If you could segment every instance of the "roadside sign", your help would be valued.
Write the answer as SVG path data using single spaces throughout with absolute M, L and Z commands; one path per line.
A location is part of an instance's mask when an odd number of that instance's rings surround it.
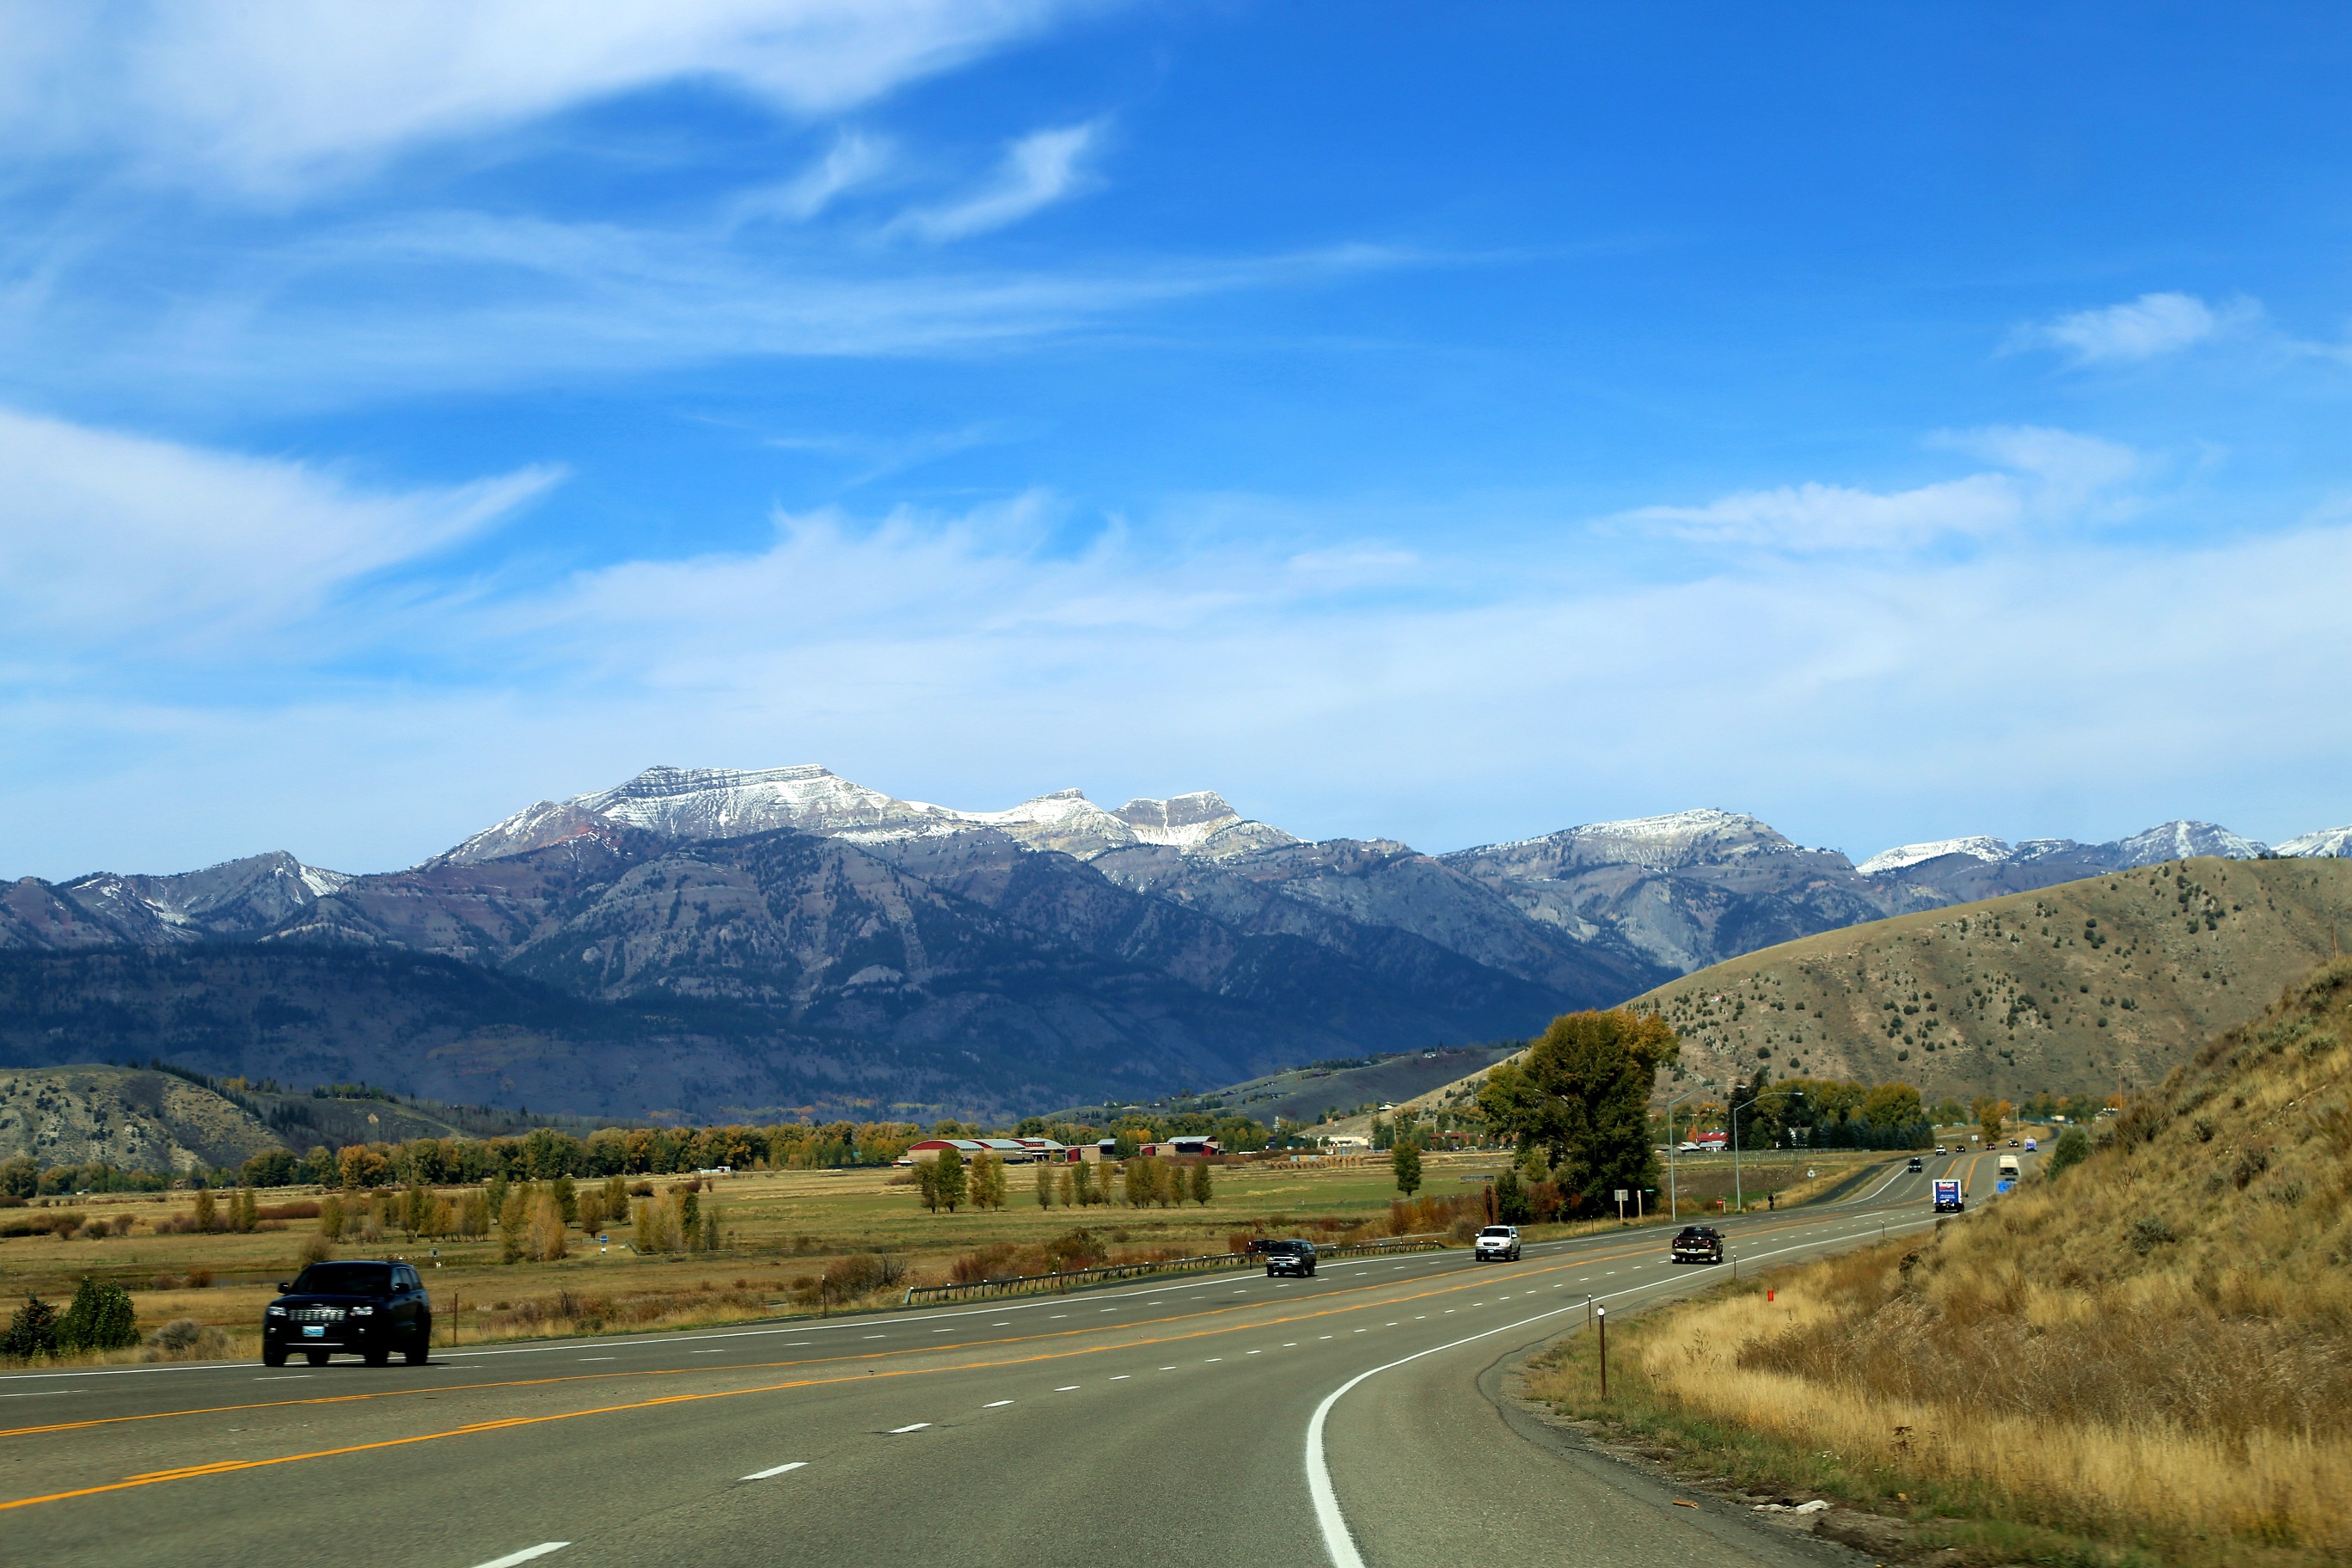
M 1631 1192 L 1626 1189 L 1616 1189 L 1614 1194 L 1615 1201 L 1622 1205 L 1631 1200 Z

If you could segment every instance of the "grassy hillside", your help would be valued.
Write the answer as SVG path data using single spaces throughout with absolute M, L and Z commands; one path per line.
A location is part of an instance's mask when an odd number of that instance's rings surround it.
M 2011 1558 L 2216 1563 L 2340 1562 L 2352 1551 L 2352 1363 L 2343 1340 L 2352 1300 L 2352 960 L 2324 965 L 2261 1015 L 2214 1040 L 2102 1132 L 2090 1157 L 1930 1233 L 1762 1280 L 1777 1292 L 1769 1301 L 1755 1287 L 1680 1310 L 1642 1331 L 1632 1348 L 1647 1407 L 1704 1443 L 1706 1422 L 1748 1432 L 1814 1488 L 1940 1529 L 1951 1515 L 2051 1531 L 2042 1541 L 1982 1539 Z M 2061 1550 L 2066 1536 L 2104 1543 L 2100 1552 Z
M 1646 994 L 1633 1005 L 1658 1009 L 1684 1037 L 1683 1072 L 1726 1085 L 1766 1066 L 1774 1076 L 1911 1081 L 1929 1100 L 1989 1094 L 2017 1100 L 2034 1091 L 2104 1094 L 2152 1087 L 2212 1034 L 2252 1018 L 2284 985 L 2335 952 L 2336 931 L 2352 940 L 2352 861 L 2316 858 L 2250 861 L 2197 858 L 1857 926 L 1782 944 L 1707 968 Z
M 166 1072 L 106 1066 L 79 1066 L 44 1069 L 0 1069 L 0 1160 L 28 1154 L 43 1166 L 103 1163 L 126 1170 L 178 1171 L 237 1163 L 280 1142 L 257 1116 L 216 1093 Z

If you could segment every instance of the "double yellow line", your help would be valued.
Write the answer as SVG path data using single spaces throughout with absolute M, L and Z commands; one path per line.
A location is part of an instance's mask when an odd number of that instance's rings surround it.
M 138 1474 L 115 1481 L 0 1502 L 2 1511 L 187 1479 L 304 1462 L 592 1416 L 891 1377 L 906 1377 L 1013 1367 L 1194 1340 L 1238 1331 L 1257 1331 L 1367 1309 L 1376 1303 L 1358 1301 L 1244 1324 L 1222 1325 L 1171 1335 L 1154 1335 L 1089 1347 L 923 1367 L 888 1368 L 708 1392 L 675 1394 L 546 1415 L 486 1420 L 439 1431 L 257 1459 L 221 1461 Z M 664 1368 L 314 1397 L 58 1423 L 0 1431 L 0 1437 L 49 1434 L 120 1424 L 199 1415 L 631 1377 L 677 1376 L 719 1370 L 762 1370 L 846 1361 L 868 1363 L 881 1359 L 930 1353 L 924 1346 L 867 1353 L 761 1363 L 740 1369 Z M 1547 1266 L 1382 1299 L 1389 1307 L 1640 1256 L 1654 1250 L 1654 1244 L 1615 1250 L 1580 1253 Z M 1101 1332 L 1100 1327 L 1086 1327 L 992 1342 L 1003 1346 Z M 1265 1303 L 1234 1304 L 1158 1321 L 1165 1322 L 1228 1316 Z M 1756 1226 L 1756 1234 L 1767 1235 L 1812 1222 L 1792 1216 L 1785 1222 Z M 1384 1289 L 1369 1283 L 1346 1289 L 1350 1295 Z

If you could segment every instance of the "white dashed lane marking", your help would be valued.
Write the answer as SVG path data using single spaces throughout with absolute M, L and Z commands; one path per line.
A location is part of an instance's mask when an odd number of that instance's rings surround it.
M 911 1424 L 898 1428 L 890 1429 L 888 1435 L 903 1435 L 926 1429 L 932 1425 L 927 1422 Z
M 806 1461 L 793 1461 L 740 1478 L 743 1481 L 755 1481 L 772 1478 L 805 1467 Z

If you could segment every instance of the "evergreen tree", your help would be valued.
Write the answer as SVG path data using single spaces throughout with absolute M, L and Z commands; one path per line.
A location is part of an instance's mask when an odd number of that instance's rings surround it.
M 1528 1223 L 1530 1217 L 1530 1207 L 1526 1190 L 1520 1182 L 1515 1168 L 1507 1167 L 1496 1179 L 1494 1185 L 1496 1223 L 1515 1225 Z
M 15 1310 L 5 1337 L 0 1337 L 0 1353 L 21 1359 L 54 1353 L 59 1349 L 57 1309 L 28 1291 L 24 1304 Z
M 552 1194 L 563 1219 L 568 1226 L 577 1220 L 578 1214 L 578 1196 L 574 1181 L 569 1173 L 556 1175 L 552 1184 Z
M 1410 1142 L 1397 1143 L 1392 1152 L 1391 1162 L 1397 1189 L 1409 1198 L 1415 1194 L 1423 1184 L 1422 1160 L 1419 1146 Z

